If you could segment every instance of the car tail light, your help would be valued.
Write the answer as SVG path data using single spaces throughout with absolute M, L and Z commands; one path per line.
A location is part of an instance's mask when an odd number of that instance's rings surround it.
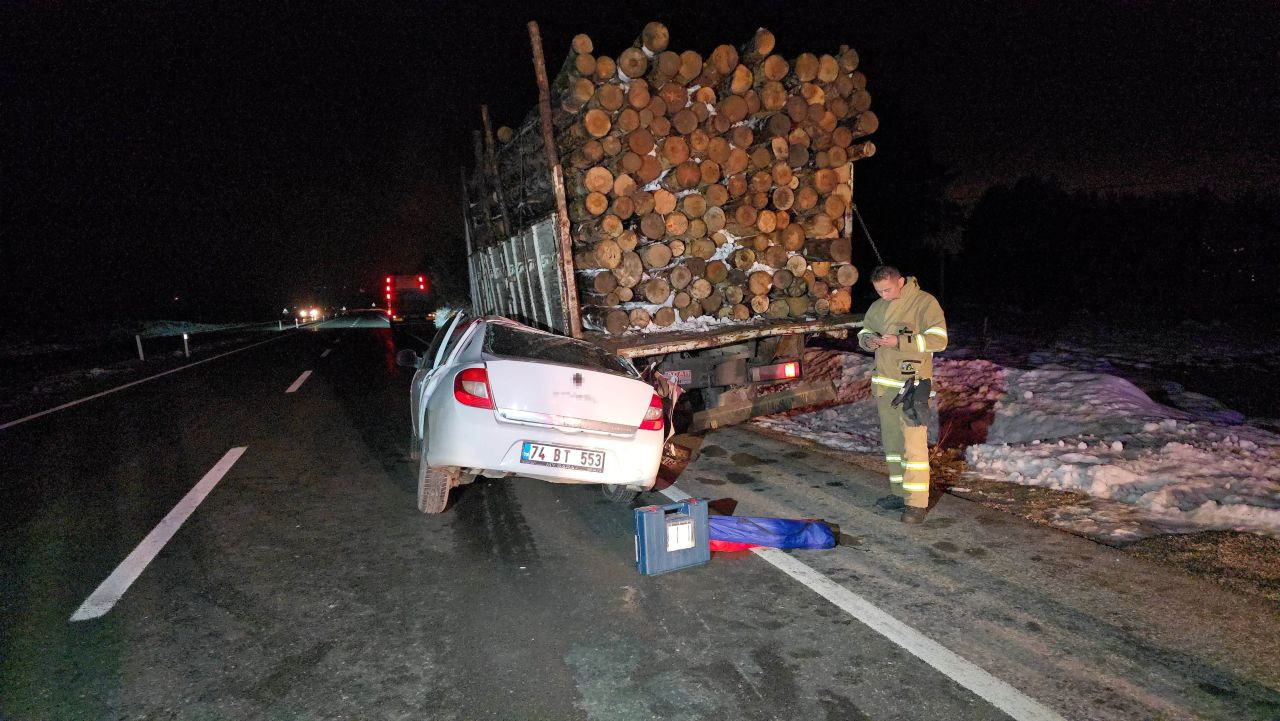
M 664 427 L 662 399 L 656 394 L 653 393 L 650 404 L 639 427 L 642 430 L 662 430 Z
M 468 368 L 455 375 L 454 394 L 457 401 L 465 405 L 478 408 L 490 409 L 494 408 L 487 380 L 487 372 L 482 368 Z
M 801 370 L 799 361 L 788 361 L 786 362 L 763 366 L 754 367 L 750 369 L 751 380 L 755 382 L 764 381 L 780 381 L 794 379 L 800 377 Z

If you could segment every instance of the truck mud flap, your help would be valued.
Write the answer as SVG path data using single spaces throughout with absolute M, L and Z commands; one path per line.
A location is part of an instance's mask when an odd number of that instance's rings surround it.
M 689 431 L 698 432 L 741 423 L 753 417 L 767 415 L 797 408 L 836 401 L 837 394 L 835 384 L 828 380 L 799 383 L 785 390 L 761 396 L 736 398 L 733 392 L 724 394 L 721 405 L 714 408 L 694 413 Z

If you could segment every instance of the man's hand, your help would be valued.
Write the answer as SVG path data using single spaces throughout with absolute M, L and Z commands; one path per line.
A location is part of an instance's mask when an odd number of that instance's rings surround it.
M 898 347 L 898 337 L 895 335 L 883 335 L 873 341 L 877 347 Z

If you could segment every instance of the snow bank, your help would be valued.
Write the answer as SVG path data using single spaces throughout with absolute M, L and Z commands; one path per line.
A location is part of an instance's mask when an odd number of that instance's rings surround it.
M 944 434 L 949 420 L 986 432 L 967 447 L 965 455 L 971 473 L 988 479 L 1079 492 L 1131 506 L 1144 525 L 1160 533 L 1215 529 L 1261 532 L 1280 537 L 1280 435 L 1240 423 L 1240 416 L 1211 398 L 1182 391 L 1182 410 L 1156 403 L 1133 384 L 1115 376 L 1052 364 L 1027 370 L 1007 367 L 985 360 L 937 358 L 934 366 Z M 759 425 L 848 451 L 879 453 L 881 448 L 875 403 L 863 396 L 860 400 L 810 413 L 757 419 Z M 826 364 L 839 370 L 829 373 L 844 388 L 865 383 L 873 363 L 868 355 L 834 352 Z

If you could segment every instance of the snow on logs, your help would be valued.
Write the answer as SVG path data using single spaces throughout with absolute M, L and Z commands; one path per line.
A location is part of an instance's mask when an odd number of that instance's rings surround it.
M 707 54 L 670 48 L 670 33 L 662 23 L 650 22 L 632 45 L 613 56 L 595 47 L 588 35 L 579 35 L 552 86 L 556 144 L 564 167 L 578 283 L 586 323 L 612 334 L 704 316 L 745 321 L 757 316 L 776 319 L 846 313 L 851 310 L 850 288 L 858 279 L 846 227 L 852 199 L 852 162 L 873 156 L 876 146 L 865 138 L 879 128 L 854 49 L 844 46 L 829 54 L 804 53 L 789 59 L 775 52 L 775 36 L 763 27 L 743 45 L 720 45 Z M 500 127 L 497 139 L 506 144 L 515 133 Z

